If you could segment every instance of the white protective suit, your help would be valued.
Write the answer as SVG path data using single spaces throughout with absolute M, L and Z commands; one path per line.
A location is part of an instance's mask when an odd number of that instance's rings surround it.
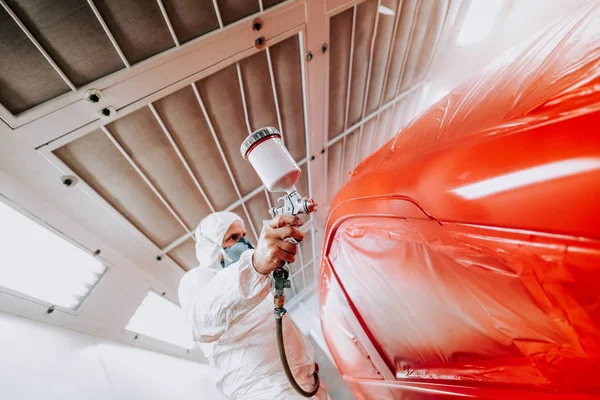
M 200 266 L 187 272 L 180 282 L 179 299 L 194 337 L 212 366 L 218 370 L 217 388 L 230 400 L 242 400 L 303 399 L 290 385 L 282 368 L 278 353 L 275 330 L 275 320 L 273 310 L 273 297 L 270 293 L 271 281 L 269 276 L 258 273 L 252 265 L 253 250 L 245 251 L 237 262 L 224 269 L 221 267 L 222 241 L 231 224 L 241 219 L 235 214 L 227 212 L 213 213 L 203 219 L 196 231 L 196 252 Z M 306 337 L 301 333 L 288 316 L 283 317 L 284 342 L 290 367 L 299 384 L 309 390 L 314 384 L 314 349 Z M 323 384 L 314 399 L 324 400 L 329 398 Z

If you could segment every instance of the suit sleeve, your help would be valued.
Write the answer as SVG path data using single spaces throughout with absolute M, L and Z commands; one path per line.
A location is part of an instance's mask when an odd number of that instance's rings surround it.
M 187 272 L 180 283 L 179 292 L 179 299 L 188 323 L 192 327 L 193 336 L 196 341 L 207 343 L 215 341 L 221 337 L 227 330 L 266 298 L 269 293 L 271 282 L 269 276 L 258 273 L 252 265 L 253 250 L 248 250 L 242 254 L 238 262 L 224 269 L 217 272 L 208 268 L 199 267 Z

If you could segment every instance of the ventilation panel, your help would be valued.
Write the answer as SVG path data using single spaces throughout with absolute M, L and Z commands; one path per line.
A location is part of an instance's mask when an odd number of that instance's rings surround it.
M 328 133 L 328 139 L 331 139 L 340 134 L 346 129 L 346 103 L 349 77 L 350 71 L 351 51 L 353 40 L 353 19 L 355 16 L 354 8 L 351 8 L 331 18 L 330 23 L 330 33 L 329 88 Z
M 166 254 L 169 256 L 179 265 L 184 269 L 188 270 L 197 266 L 198 264 L 195 251 L 195 245 L 194 241 L 188 240 L 168 253 Z
M 87 2 L 82 0 L 59 0 L 55 1 L 39 0 L 32 1 L 14 0 L 5 0 L 8 5 L 75 86 L 81 86 L 125 67 Z
M 123 156 L 131 158 L 134 163 L 148 179 L 153 187 L 162 194 L 165 204 L 170 206 L 184 228 L 191 229 L 205 216 L 210 212 L 209 208 L 177 154 L 149 107 L 145 107 L 139 110 L 113 122 L 106 127 L 107 133 L 112 135 L 116 141 L 115 145 L 122 148 Z
M 0 101 L 11 113 L 16 114 L 67 92 L 71 89 L 56 72 L 14 21 L 5 9 L 0 6 Z
M 167 245 L 174 239 L 184 234 L 185 230 L 177 221 L 161 202 L 124 156 L 102 130 L 96 130 L 56 150 L 55 154 L 81 178 L 155 244 L 161 248 Z
M 174 147 L 178 148 L 185 163 L 181 161 L 181 166 L 185 168 L 187 163 L 193 175 L 206 194 L 208 201 L 215 210 L 224 209 L 238 199 L 224 162 L 221 157 L 214 157 L 219 154 L 218 146 L 214 140 L 207 122 L 203 114 L 197 98 L 192 87 L 188 86 L 154 103 L 155 108 L 166 129 L 173 139 Z
M 366 115 L 374 112 L 381 106 L 383 99 L 383 87 L 385 83 L 388 61 L 390 54 L 390 46 L 396 25 L 396 16 L 399 11 L 400 0 L 385 0 L 380 2 L 382 6 L 394 11 L 395 15 L 390 15 L 378 13 L 377 18 L 377 27 L 372 54 L 372 59 L 370 77 L 368 88 L 368 98 L 366 104 Z
M 143 61 L 261 11 L 258 0 L 68 0 L 7 0 L 0 5 L 0 103 L 11 113 L 15 115 L 116 72 Z M 264 9 L 277 5 L 282 0 L 266 0 L 262 3 Z M 263 65 L 252 62 L 257 71 L 262 71 Z M 264 62 L 265 54 L 258 56 Z
M 298 36 L 294 36 L 157 100 L 55 150 L 54 154 L 163 252 L 186 270 L 197 265 L 193 237 L 193 232 L 201 219 L 213 211 L 228 210 L 237 213 L 244 221 L 249 239 L 255 243 L 265 219 L 269 218 L 268 209 L 277 202 L 277 195 L 266 192 L 253 169 L 239 154 L 240 145 L 250 132 L 266 125 L 283 126 L 283 137 L 303 172 L 297 186 L 302 195 L 310 195 L 303 102 L 300 50 Z M 307 238 L 306 247 L 312 249 L 312 242 Z M 311 256 L 302 262 L 307 265 L 312 260 Z
M 415 114 L 419 103 L 422 85 L 427 76 L 427 72 L 442 39 L 445 26 L 452 26 L 462 2 L 456 1 L 451 3 L 447 0 L 426 1 L 412 0 L 366 0 L 330 18 L 329 86 L 327 186 L 329 202 L 349 178 L 349 174 L 357 164 L 395 135 Z M 384 7 L 392 12 L 385 13 L 380 11 Z M 447 21 L 450 14 L 452 21 Z
M 130 0 L 126 1 L 116 0 L 94 0 L 97 9 L 130 64 L 134 64 L 175 46 L 174 43 L 157 2 L 144 0 Z
M 167 14 L 179 41 L 182 44 L 215 30 L 219 28 L 219 23 L 214 5 L 212 0 L 162 0 Z
M 262 127 L 269 126 L 279 127 L 276 113 L 272 113 L 276 106 L 275 103 L 274 93 L 272 88 L 266 51 L 258 53 L 253 56 L 239 62 L 239 74 L 238 78 L 241 83 L 248 119 L 248 134 Z
M 207 113 L 216 131 L 222 133 L 220 140 L 224 153 L 226 161 L 231 168 L 234 179 L 238 182 L 241 194 L 245 195 L 262 184 L 253 169 L 248 167 L 247 162 L 240 157 L 239 146 L 248 134 L 248 128 L 245 121 L 244 109 L 236 65 L 236 63 L 202 80 L 197 83 L 199 93 L 206 104 Z
M 375 24 L 377 18 L 379 14 L 377 11 L 377 0 L 370 0 L 361 3 L 355 8 L 356 17 L 354 28 L 353 58 L 351 67 L 352 71 L 349 84 L 350 88 L 349 92 L 350 94 L 347 121 L 347 125 L 351 126 L 360 121 L 363 114 L 363 103 L 366 94 L 369 71 L 369 63 Z
M 305 156 L 306 150 L 306 143 L 304 115 L 302 89 L 302 80 L 299 36 L 294 37 L 275 45 L 267 50 L 267 62 L 270 57 L 273 71 L 277 101 L 276 105 L 279 109 L 283 135 L 287 147 L 294 159 L 299 160 Z M 303 175 L 307 175 L 304 170 Z
M 344 138 L 343 142 L 342 157 L 342 161 L 340 171 L 340 187 L 344 185 L 349 180 L 350 174 L 357 162 L 358 147 L 358 143 L 360 138 L 360 134 L 358 130 L 352 132 Z
M 267 9 L 276 5 L 283 3 L 286 0 L 262 0 L 263 5 L 265 9 Z
M 260 11 L 259 3 L 258 0 L 217 0 L 222 20 L 224 25 L 228 25 Z

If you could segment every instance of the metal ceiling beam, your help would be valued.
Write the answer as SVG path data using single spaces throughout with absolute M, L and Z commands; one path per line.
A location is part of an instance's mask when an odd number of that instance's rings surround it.
M 252 132 L 252 128 L 249 121 L 249 117 L 247 103 L 246 101 L 244 85 L 240 67 L 239 62 L 235 62 L 239 86 L 242 103 L 245 120 L 249 136 Z M 247 211 L 246 212 L 247 217 L 251 228 L 257 240 L 259 237 L 255 226 Z M 241 200 L 241 194 L 238 190 L 238 196 Z M 246 211 L 245 201 L 242 205 Z M 231 176 L 232 180 L 234 179 L 232 174 Z M 223 158 L 224 162 L 227 161 Z
M 245 97 L 245 93 L 243 79 L 241 73 L 241 68 L 239 62 L 235 62 L 238 81 L 243 109 L 244 116 L 247 129 L 249 135 L 253 132 L 249 121 L 249 117 L 246 99 Z
M 284 135 L 282 122 L 279 104 L 277 93 L 275 80 L 274 73 L 271 56 L 269 47 L 266 48 L 266 53 L 269 70 L 269 72 L 271 83 L 275 106 L 278 124 L 279 126 L 279 130 L 282 136 L 282 140 L 285 144 L 285 135 Z
M 101 25 L 106 34 L 114 48 L 116 52 L 117 52 L 123 63 L 127 68 L 131 68 L 131 66 L 121 49 L 109 28 L 93 2 L 93 0 L 87 0 L 88 3 L 94 14 Z
M 256 238 L 258 238 L 248 211 L 245 202 L 242 201 L 242 196 L 236 181 L 233 175 L 232 171 L 226 158 L 222 147 L 219 139 L 216 132 L 197 87 L 195 82 L 191 85 L 201 108 L 204 117 L 208 125 L 223 162 L 225 166 L 235 191 L 237 196 L 240 201 L 246 217 L 252 228 Z
M 417 24 L 417 20 L 418 14 L 421 4 L 421 0 L 417 0 L 417 4 L 415 8 L 411 22 L 412 22 L 405 54 L 403 55 L 403 59 L 399 73 L 399 78 L 397 84 L 396 90 L 393 92 L 397 94 L 401 88 L 405 70 L 406 64 L 410 51 L 414 34 L 415 28 Z
M 378 0 L 377 5 L 377 10 L 373 29 L 368 65 L 367 74 L 367 78 L 365 83 L 363 103 L 361 113 L 361 119 L 363 119 L 366 111 L 366 107 L 368 102 L 368 97 L 371 84 L 370 82 L 372 69 L 372 65 L 375 45 L 379 20 L 379 8 L 381 5 L 381 0 Z M 358 133 L 358 143 L 356 149 L 355 156 L 352 168 L 353 168 L 357 165 L 361 142 L 364 124 L 362 124 Z
M 179 147 L 174 140 L 171 134 L 164 123 L 153 104 L 149 102 L 148 106 L 155 118 L 159 124 L 163 132 L 167 138 L 184 166 L 190 177 L 198 189 L 201 195 L 207 204 L 212 213 L 216 211 L 212 204 L 205 191 L 192 170 L 184 156 Z
M 0 0 L 0 3 L 13 20 L 47 61 L 72 91 L 77 91 L 76 87 L 41 45 L 13 11 L 6 3 L 4 0 Z
M 168 15 L 163 3 L 162 0 L 157 0 L 158 5 L 160 9 L 161 13 L 171 35 L 176 47 L 180 47 L 180 43 L 175 32 Z
M 216 14 L 220 29 L 223 29 L 224 26 L 223 23 L 219 7 L 217 1 L 218 0 L 213 0 L 213 6 Z
M 415 90 L 421 87 L 425 82 L 419 82 L 403 92 L 374 112 L 370 114 L 354 125 L 350 127 L 340 134 L 333 138 L 327 142 L 327 147 L 331 147 L 332 145 L 346 137 L 349 134 L 373 118 L 380 114 L 388 108 L 392 106 L 400 100 Z
M 351 33 L 351 38 L 350 49 L 348 73 L 347 85 L 346 100 L 344 122 L 344 130 L 347 130 L 348 119 L 350 100 L 351 84 L 352 80 L 353 64 L 354 49 L 355 33 L 356 25 L 357 7 L 356 4 L 353 8 L 353 15 Z
M 107 126 L 102 126 L 101 129 L 109 139 L 121 153 L 147 185 L 154 193 L 172 215 L 177 221 L 186 231 L 186 232 L 190 232 L 190 229 L 172 207 L 156 187 L 150 180 L 133 159 L 121 145 L 112 134 L 106 127 Z

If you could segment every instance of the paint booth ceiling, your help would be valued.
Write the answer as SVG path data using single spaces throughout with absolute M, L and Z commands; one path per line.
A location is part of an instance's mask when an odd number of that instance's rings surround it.
M 54 168 L 77 176 L 86 194 L 101 202 L 113 217 L 119 218 L 139 233 L 149 250 L 186 270 L 196 266 L 192 233 L 200 218 L 215 210 L 232 210 L 244 218 L 250 237 L 254 240 L 277 197 L 265 191 L 250 165 L 239 156 L 239 145 L 247 134 L 265 125 L 280 127 L 290 152 L 303 169 L 299 190 L 303 194 L 313 193 L 316 185 L 325 186 L 326 199 L 316 199 L 327 205 L 358 163 L 387 140 L 413 117 L 419 104 L 426 75 L 434 57 L 449 39 L 457 20 L 464 14 L 465 4 L 457 0 L 385 0 L 322 2 L 329 31 L 324 49 L 307 49 L 307 37 L 326 28 L 311 24 L 306 1 L 230 0 L 140 0 L 123 2 L 118 0 L 1 0 L 0 15 L 0 115 L 15 132 L 43 154 Z M 314 226 L 309 229 L 294 270 L 294 290 L 298 293 L 314 283 L 319 244 L 314 242 Z M 308 51 L 323 52 L 326 58 L 325 87 L 315 85 L 307 71 Z M 316 138 L 310 127 L 316 119 L 311 113 L 308 93 L 320 93 L 324 98 L 324 135 Z M 91 88 L 101 89 L 105 97 L 97 108 L 84 102 L 84 92 Z M 324 162 L 313 165 L 310 139 L 323 144 Z M 98 115 L 99 107 L 112 106 L 117 115 L 104 120 Z M 254 48 L 254 37 L 264 33 L 266 48 Z M 260 33 L 251 31 L 254 18 L 260 18 L 265 27 Z M 243 51 L 227 50 L 244 41 Z M 195 62 L 213 57 L 205 66 Z

